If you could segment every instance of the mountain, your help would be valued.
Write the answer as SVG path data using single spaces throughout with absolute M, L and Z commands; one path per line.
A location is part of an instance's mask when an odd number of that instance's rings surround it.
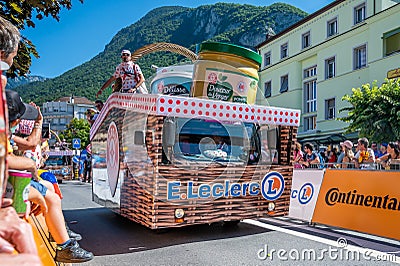
M 6 89 L 13 89 L 19 86 L 31 83 L 32 82 L 42 82 L 48 79 L 40 76 L 25 76 L 27 77 L 22 76 L 20 77 L 12 78 L 8 78 L 7 80 L 7 84 Z
M 184 46 L 194 51 L 195 45 L 207 40 L 226 42 L 252 48 L 265 40 L 266 27 L 270 27 L 277 33 L 305 17 L 307 13 L 297 8 L 287 4 L 277 3 L 266 7 L 225 3 L 218 3 L 213 5 L 205 5 L 195 8 L 190 8 L 178 6 L 170 6 L 157 8 L 152 10 L 134 24 L 120 30 L 105 47 L 104 51 L 100 53 L 89 61 L 64 73 L 58 77 L 41 82 L 35 82 L 15 88 L 26 102 L 33 101 L 39 104 L 65 96 L 73 95 L 85 97 L 94 100 L 96 92 L 113 73 L 116 66 L 120 61 L 120 51 L 125 48 L 133 51 L 147 44 L 158 42 L 170 42 Z M 142 57 L 138 62 L 144 73 L 145 77 L 149 77 L 152 73 L 150 65 L 167 66 L 185 59 L 181 56 L 167 52 L 157 52 Z M 105 100 L 111 90 L 106 90 L 102 96 Z

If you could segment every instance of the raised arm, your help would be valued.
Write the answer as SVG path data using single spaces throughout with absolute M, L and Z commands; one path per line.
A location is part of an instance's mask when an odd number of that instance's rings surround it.
M 96 97 L 100 96 L 105 89 L 111 85 L 111 83 L 115 81 L 117 79 L 113 76 L 111 76 L 103 85 L 98 92 L 97 91 Z

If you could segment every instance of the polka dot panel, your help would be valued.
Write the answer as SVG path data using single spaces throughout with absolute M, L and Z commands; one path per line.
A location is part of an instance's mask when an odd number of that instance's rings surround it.
M 238 121 L 265 124 L 271 124 L 293 126 L 299 126 L 300 118 L 300 110 L 272 107 L 268 106 L 250 105 L 228 102 L 222 102 L 199 98 L 192 98 L 175 96 L 159 95 L 127 94 L 129 93 L 114 93 L 109 97 L 104 106 L 105 111 L 101 113 L 92 127 L 90 134 L 92 138 L 108 112 L 113 108 L 118 108 L 131 109 L 137 112 L 153 115 L 157 115 L 172 116 L 190 118 L 198 117 L 226 121 Z
M 265 124 L 271 123 L 281 125 L 298 126 L 299 124 L 300 111 L 292 109 L 280 108 L 265 106 L 251 105 L 247 105 L 239 103 L 225 102 L 218 102 L 210 100 L 198 98 L 192 98 L 161 95 L 157 101 L 157 114 L 161 115 L 183 117 L 189 118 L 194 117 L 207 117 L 219 120 L 236 121 L 238 118 L 244 122 L 251 122 Z

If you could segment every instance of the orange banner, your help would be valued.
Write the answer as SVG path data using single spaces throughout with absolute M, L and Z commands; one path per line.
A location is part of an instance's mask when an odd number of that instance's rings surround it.
M 358 170 L 335 170 L 327 169 L 321 187 L 313 217 L 312 222 L 335 226 L 376 235 L 392 238 L 400 240 L 400 232 L 399 228 L 400 214 L 400 172 L 390 172 Z

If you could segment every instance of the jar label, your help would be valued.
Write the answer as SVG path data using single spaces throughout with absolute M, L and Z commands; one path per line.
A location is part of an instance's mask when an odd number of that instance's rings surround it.
M 247 100 L 250 95 L 248 94 L 255 94 L 257 89 L 258 80 L 254 78 L 244 74 L 240 72 L 236 72 L 222 69 L 206 68 L 205 75 L 205 79 L 203 91 L 203 95 L 207 95 L 208 99 L 227 101 L 237 102 L 244 103 L 248 103 Z

